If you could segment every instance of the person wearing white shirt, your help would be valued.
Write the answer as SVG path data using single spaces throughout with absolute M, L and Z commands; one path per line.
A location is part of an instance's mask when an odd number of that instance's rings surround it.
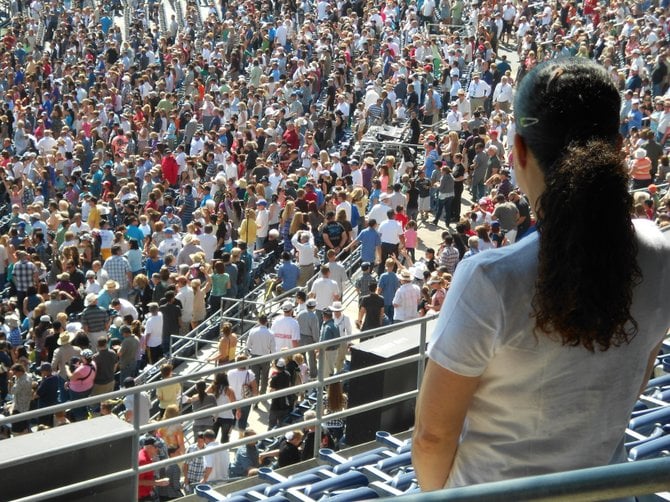
M 503 29 L 503 34 L 501 40 L 509 43 L 510 36 L 512 32 L 513 23 L 516 16 L 516 9 L 513 5 L 511 0 L 507 0 L 504 7 L 502 11 Z
M 352 207 L 351 203 L 347 199 L 348 197 L 346 192 L 341 191 L 337 193 L 337 199 L 338 203 L 336 207 L 336 213 L 341 209 L 345 211 L 347 221 L 351 222 L 352 216 Z
M 268 235 L 269 229 L 269 213 L 267 209 L 267 202 L 263 199 L 259 199 L 256 204 L 256 211 L 257 209 L 256 220 L 257 229 L 256 250 L 261 249 Z
M 89 270 L 86 274 L 86 279 L 84 291 L 85 295 L 92 293 L 96 295 L 101 292 L 102 287 L 96 280 L 96 275 L 93 270 Z
M 177 153 L 175 156 L 175 160 L 178 166 L 178 174 L 180 175 L 186 170 L 187 164 L 186 160 L 187 156 L 182 145 L 177 147 Z
M 226 158 L 224 165 L 225 177 L 230 180 L 231 179 L 236 181 L 238 178 L 238 169 L 237 165 L 233 162 L 232 158 L 229 154 Z
M 131 302 L 124 298 L 116 298 L 111 301 L 110 305 L 112 309 L 116 310 L 119 316 L 123 318 L 127 315 L 130 315 L 136 321 L 139 317 L 138 312 L 134 305 Z
M 331 155 L 332 163 L 331 167 L 330 168 L 331 173 L 333 173 L 339 178 L 343 177 L 342 176 L 342 165 L 339 158 L 339 154 L 336 153 Z
M 202 137 L 202 133 L 198 130 L 191 141 L 190 150 L 190 156 L 195 157 L 199 156 L 203 149 L 205 143 Z
M 362 173 L 360 169 L 359 161 L 354 159 L 349 162 L 350 166 L 351 172 L 350 174 L 352 178 L 352 183 L 354 187 L 363 186 L 363 180 Z
M 516 34 L 517 36 L 517 40 L 521 41 L 526 34 L 530 29 L 531 27 L 525 16 L 522 16 L 518 25 Z
M 52 153 L 52 150 L 57 146 L 57 142 L 52 136 L 52 131 L 48 129 L 44 131 L 44 136 L 38 141 L 36 146 L 40 154 L 44 155 L 48 153 Z
M 327 265 L 322 265 L 321 270 L 320 277 L 315 280 L 310 291 L 310 296 L 316 299 L 317 303 L 317 310 L 321 311 L 332 304 L 335 301 L 339 300 L 339 287 L 335 281 L 330 278 L 330 267 Z
M 353 327 L 350 317 L 343 313 L 344 309 L 340 301 L 336 301 L 330 307 L 330 309 L 333 313 L 333 320 L 337 329 L 338 327 L 340 337 L 345 337 L 353 334 Z M 342 369 L 345 360 L 348 342 L 343 342 L 338 347 L 338 352 L 335 363 L 335 368 L 338 372 Z
M 300 327 L 298 322 L 293 316 L 294 307 L 292 303 L 286 302 L 281 307 L 284 315 L 276 318 L 273 322 L 270 331 L 272 332 L 275 342 L 275 352 L 296 347 L 299 345 L 300 337 Z
M 204 252 L 205 256 L 207 262 L 211 262 L 215 251 L 217 246 L 217 237 L 213 233 L 213 227 L 210 223 L 204 226 L 204 233 L 198 236 L 200 243 L 200 245 Z
M 513 101 L 513 87 L 509 84 L 507 76 L 502 76 L 501 80 L 496 86 L 493 96 L 493 103 L 499 103 L 500 107 L 504 112 L 508 113 L 510 109 L 511 105 Z
M 388 194 L 382 193 L 380 196 L 380 201 L 372 207 L 367 216 L 368 220 L 373 219 L 379 223 L 379 224 L 385 222 L 388 218 L 388 214 L 390 207 L 385 203 L 388 198 Z
M 293 246 L 298 252 L 298 257 L 297 261 L 300 271 L 297 285 L 303 287 L 314 274 L 314 264 L 318 261 L 317 254 L 317 249 L 314 243 L 313 234 L 308 231 L 297 231 L 290 240 Z
M 460 132 L 462 127 L 463 116 L 458 109 L 458 102 L 455 101 L 451 103 L 451 109 L 448 113 L 446 118 L 449 131 L 453 131 Z
M 274 166 L 273 171 L 268 177 L 268 181 L 273 194 L 276 194 L 278 188 L 282 183 L 284 179 L 284 176 L 279 166 Z
M 148 348 L 152 356 L 156 355 L 156 359 L 151 360 L 155 362 L 160 354 L 160 348 L 162 343 L 163 327 L 163 316 L 159 309 L 158 304 L 154 302 L 148 304 L 149 311 L 150 315 L 146 318 L 144 330 L 144 335 L 142 339 L 143 346 Z
M 413 319 L 418 317 L 418 306 L 421 296 L 421 291 L 419 287 L 412 282 L 412 277 L 408 270 L 403 270 L 400 274 L 400 279 L 401 285 L 396 292 L 393 299 L 394 315 L 394 322 L 398 322 Z
M 404 232 L 401 223 L 393 218 L 394 214 L 393 210 L 389 208 L 387 215 L 387 220 L 381 223 L 378 228 L 378 232 L 381 240 L 381 254 L 380 265 L 384 264 L 389 257 L 393 254 L 397 256 L 398 254 L 400 245 L 404 243 Z M 380 270 L 382 269 L 381 265 Z
M 68 230 L 74 233 L 76 236 L 84 232 L 89 232 L 90 228 L 88 224 L 82 221 L 82 217 L 80 213 L 76 213 L 74 216 L 74 222 L 69 226 Z
M 466 96 L 465 90 L 461 89 L 457 92 L 458 97 L 457 102 L 458 110 L 461 114 L 464 120 L 468 120 L 471 115 L 471 105 L 470 101 Z
M 476 110 L 480 108 L 484 109 L 484 104 L 491 91 L 489 84 L 481 79 L 479 73 L 474 73 L 473 78 L 469 85 L 468 94 L 470 98 L 472 109 Z
M 208 483 L 212 484 L 223 481 L 228 479 L 229 475 L 229 453 L 227 450 L 212 452 L 202 457 L 204 469 L 202 478 L 199 483 Z M 222 445 L 216 439 L 216 434 L 212 429 L 207 429 L 204 433 L 205 449 L 212 449 Z
M 350 112 L 350 108 L 349 104 L 345 101 L 345 96 L 341 94 L 340 94 L 337 99 L 336 111 L 340 111 L 345 118 L 349 117 Z
M 190 286 L 186 277 L 180 276 L 177 280 L 177 284 L 179 291 L 175 296 L 176 299 L 180 301 L 182 306 L 181 315 L 181 319 L 180 334 L 184 334 L 191 329 L 191 322 L 193 318 L 194 300 L 194 291 Z

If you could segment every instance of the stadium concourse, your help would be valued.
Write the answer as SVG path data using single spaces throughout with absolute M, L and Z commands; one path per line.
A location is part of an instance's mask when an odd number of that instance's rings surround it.
M 670 120 L 666 53 L 669 26 L 666 2 L 557 3 L 440 1 L 308 0 L 296 2 L 110 0 L 14 1 L 2 32 L 0 135 L 0 286 L 0 396 L 12 426 L 0 425 L 2 437 L 8 439 L 110 414 L 131 422 L 157 420 L 155 433 L 142 439 L 141 464 L 230 441 L 290 421 L 296 402 L 285 397 L 192 420 L 187 414 L 314 380 L 316 373 L 341 373 L 349 367 L 346 343 L 324 349 L 320 369 L 313 351 L 288 359 L 280 351 L 439 313 L 458 263 L 488 249 L 510 245 L 534 231 L 534 217 L 524 194 L 516 187 L 511 147 L 515 129 L 513 102 L 517 83 L 542 60 L 566 56 L 592 58 L 603 64 L 621 91 L 621 132 L 636 202 L 633 215 L 666 226 L 670 216 L 666 184 L 670 169 L 666 149 Z M 244 449 L 140 478 L 138 500 L 172 500 L 202 481 L 220 481 L 256 472 L 261 463 L 282 467 L 310 452 L 309 433 L 282 435 L 258 455 Z M 157 387 L 139 400 L 107 400 L 105 394 L 149 382 Z M 206 380 L 158 385 L 159 380 L 215 367 L 222 370 Z M 326 414 L 347 408 L 347 392 L 332 384 L 327 391 Z M 24 421 L 20 415 L 66 402 L 69 409 Z M 347 443 L 343 425 L 323 443 L 336 448 Z M 227 369 L 226 364 L 249 357 L 249 370 Z M 183 416 L 183 425 L 161 427 L 160 420 Z M 79 406 L 77 400 L 101 395 L 99 405 Z M 275 354 L 272 364 L 254 364 L 254 357 Z

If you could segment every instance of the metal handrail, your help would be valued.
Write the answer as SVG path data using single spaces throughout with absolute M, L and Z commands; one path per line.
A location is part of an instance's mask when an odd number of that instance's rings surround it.
M 103 401 L 116 399 L 153 390 L 160 386 L 206 378 L 216 373 L 249 366 L 252 360 L 254 364 L 271 362 L 280 356 L 284 357 L 311 350 L 318 350 L 334 344 L 333 340 L 283 350 L 279 353 L 275 353 L 241 361 L 232 362 L 213 368 L 206 369 L 192 374 L 175 376 L 170 378 L 147 384 L 138 385 L 129 389 L 123 389 L 99 395 L 78 399 L 76 402 L 78 407 L 99 403 Z M 392 332 L 400 329 L 424 324 L 436 318 L 436 316 L 427 316 L 375 329 L 338 338 L 335 343 L 341 343 L 368 338 Z M 0 417 L 0 426 L 10 424 L 16 421 L 23 421 L 33 419 L 43 415 L 56 413 L 72 408 L 73 401 L 29 411 L 7 417 Z M 344 376 L 353 372 L 342 375 L 342 379 L 323 379 L 328 382 L 345 380 Z M 258 401 L 266 399 L 262 396 L 245 400 L 251 403 L 254 398 Z M 303 386 L 295 386 L 290 389 L 298 389 Z M 315 387 L 315 382 L 311 382 L 311 387 Z M 215 409 L 209 407 L 207 411 Z
M 419 494 L 398 496 L 398 501 L 445 502 L 497 502 L 501 500 L 559 502 L 571 502 L 578 500 L 582 502 L 618 499 L 626 497 L 651 494 L 668 490 L 670 486 L 667 475 L 670 471 L 670 457 L 638 461 L 522 478 L 449 489 Z
M 315 436 L 320 438 L 324 404 L 323 399 L 324 388 L 331 383 L 339 382 L 417 361 L 422 374 L 426 355 L 427 325 L 436 316 L 428 316 L 339 338 L 335 341 L 327 341 L 281 351 L 282 356 L 295 354 L 307 350 L 324 349 L 325 347 L 358 339 L 372 337 L 407 327 L 420 326 L 420 336 L 418 354 L 412 355 L 353 371 L 327 377 L 322 374 L 324 358 L 324 350 L 320 350 L 319 357 L 318 380 L 270 393 L 245 399 L 156 423 L 139 426 L 139 413 L 134 413 L 133 434 L 132 470 L 125 470 L 90 480 L 79 482 L 21 499 L 24 502 L 43 500 L 45 493 L 52 497 L 68 494 L 106 481 L 132 477 L 133 493 L 137 493 L 138 474 L 218 451 L 223 451 L 246 444 L 251 441 L 274 437 L 301 426 L 315 426 Z M 295 423 L 222 445 L 156 462 L 140 467 L 138 463 L 139 438 L 142 433 L 167 425 L 210 415 L 215 412 L 252 404 L 264 400 L 314 388 L 318 388 L 316 409 L 317 418 Z M 158 387 L 157 382 L 77 400 L 77 407 L 98 403 L 102 401 L 132 395 L 137 409 L 141 392 L 149 391 Z M 375 409 L 416 397 L 419 385 L 417 389 L 338 412 L 327 416 L 340 418 Z M 28 420 L 47 414 L 55 413 L 72 407 L 73 401 L 8 417 L 0 417 L 0 426 L 20 420 Z M 196 377 L 205 377 L 221 371 L 247 366 L 249 361 L 239 361 L 189 375 L 176 376 L 165 380 L 161 380 L 160 385 L 171 383 L 180 383 Z M 253 362 L 265 362 L 273 360 L 278 354 L 253 358 Z M 315 441 L 315 457 L 318 453 L 319 442 Z

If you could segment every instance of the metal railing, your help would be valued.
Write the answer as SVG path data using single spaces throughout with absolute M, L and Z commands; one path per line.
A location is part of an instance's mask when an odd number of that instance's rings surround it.
M 277 437 L 298 427 L 315 427 L 315 437 L 320 437 L 324 418 L 324 389 L 330 384 L 349 380 L 403 365 L 416 362 L 418 366 L 418 383 L 424 372 L 426 354 L 427 324 L 436 316 L 424 317 L 339 338 L 335 344 L 346 343 L 394 332 L 404 328 L 419 328 L 418 353 L 372 366 L 327 377 L 322 372 L 325 360 L 325 348 L 334 345 L 332 340 L 294 348 L 282 351 L 281 356 L 289 356 L 311 350 L 319 350 L 317 380 L 269 393 L 210 408 L 154 423 L 139 425 L 140 413 L 133 413 L 133 433 L 132 468 L 64 486 L 18 499 L 22 502 L 35 502 L 71 493 L 107 482 L 124 479 L 132 483 L 133 494 L 137 494 L 138 474 L 216 452 L 228 451 L 254 441 Z M 316 418 L 297 422 L 215 447 L 158 461 L 144 466 L 139 466 L 138 459 L 140 439 L 143 434 L 158 428 L 181 423 L 246 406 L 271 399 L 307 391 L 316 389 Z M 139 410 L 140 393 L 153 391 L 159 386 L 209 377 L 219 372 L 248 367 L 251 360 L 255 364 L 273 361 L 279 354 L 272 354 L 245 361 L 235 362 L 193 373 L 117 391 L 76 400 L 77 407 L 96 405 L 104 401 L 133 396 L 133 410 Z M 414 390 L 385 398 L 327 415 L 328 419 L 343 418 L 415 398 L 418 394 L 419 386 Z M 73 407 L 73 401 L 7 417 L 0 417 L 0 426 L 5 426 L 17 421 L 33 420 L 41 416 L 65 411 Z M 317 458 L 320 442 L 315 440 L 314 453 Z
M 498 502 L 502 500 L 557 502 L 573 502 L 577 500 L 584 502 L 609 500 L 658 493 L 669 489 L 670 457 L 639 461 L 530 477 L 449 489 L 426 493 L 400 496 L 399 501 L 443 502 Z
M 363 412 L 415 398 L 418 394 L 425 366 L 427 331 L 428 323 L 436 317 L 425 317 L 341 338 L 337 343 L 376 336 L 405 328 L 419 328 L 419 341 L 417 354 L 326 378 L 320 371 L 317 380 L 271 393 L 246 399 L 167 420 L 140 426 L 138 413 L 134 413 L 132 468 L 126 469 L 18 499 L 22 502 L 34 502 L 64 495 L 112 481 L 127 480 L 133 484 L 133 493 L 137 493 L 137 482 L 139 473 L 150 471 L 207 454 L 231 450 L 253 441 L 273 438 L 299 427 L 315 427 L 315 437 L 319 437 L 324 419 L 324 388 L 331 383 L 344 381 L 407 364 L 417 362 L 417 389 L 327 415 L 328 419 L 344 418 Z M 415 499 L 425 501 L 441 500 L 482 502 L 504 500 L 561 501 L 591 501 L 662 492 L 670 489 L 670 457 L 661 458 L 517 479 L 400 497 L 404 500 Z M 166 426 L 253 404 L 260 401 L 309 390 L 316 388 L 316 418 L 297 422 L 246 438 L 242 438 L 219 446 L 159 461 L 140 467 L 138 461 L 139 440 L 142 434 Z M 95 404 L 107 399 L 114 399 L 132 395 L 138 410 L 139 394 L 157 388 L 156 383 L 78 400 L 78 406 Z M 72 402 L 0 419 L 0 427 L 18 420 L 31 420 L 43 415 L 66 410 L 72 406 Z M 195 374 L 176 377 L 159 383 L 166 384 L 186 381 L 194 377 L 204 378 L 221 371 L 248 366 L 249 360 L 206 370 Z M 291 355 L 309 350 L 322 349 L 334 343 L 329 341 L 283 351 L 281 355 Z M 255 362 L 271 361 L 277 354 L 252 359 Z M 318 453 L 319 442 L 315 441 L 315 457 Z M 320 350 L 320 363 L 323 363 L 324 351 Z

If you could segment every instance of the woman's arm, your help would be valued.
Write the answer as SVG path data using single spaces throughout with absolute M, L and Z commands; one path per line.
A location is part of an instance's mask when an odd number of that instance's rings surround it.
M 412 451 L 412 460 L 422 492 L 442 489 L 449 476 L 458 446 L 459 439 L 466 414 L 479 383 L 479 377 L 465 377 L 452 372 L 429 359 L 416 407 L 416 417 Z

